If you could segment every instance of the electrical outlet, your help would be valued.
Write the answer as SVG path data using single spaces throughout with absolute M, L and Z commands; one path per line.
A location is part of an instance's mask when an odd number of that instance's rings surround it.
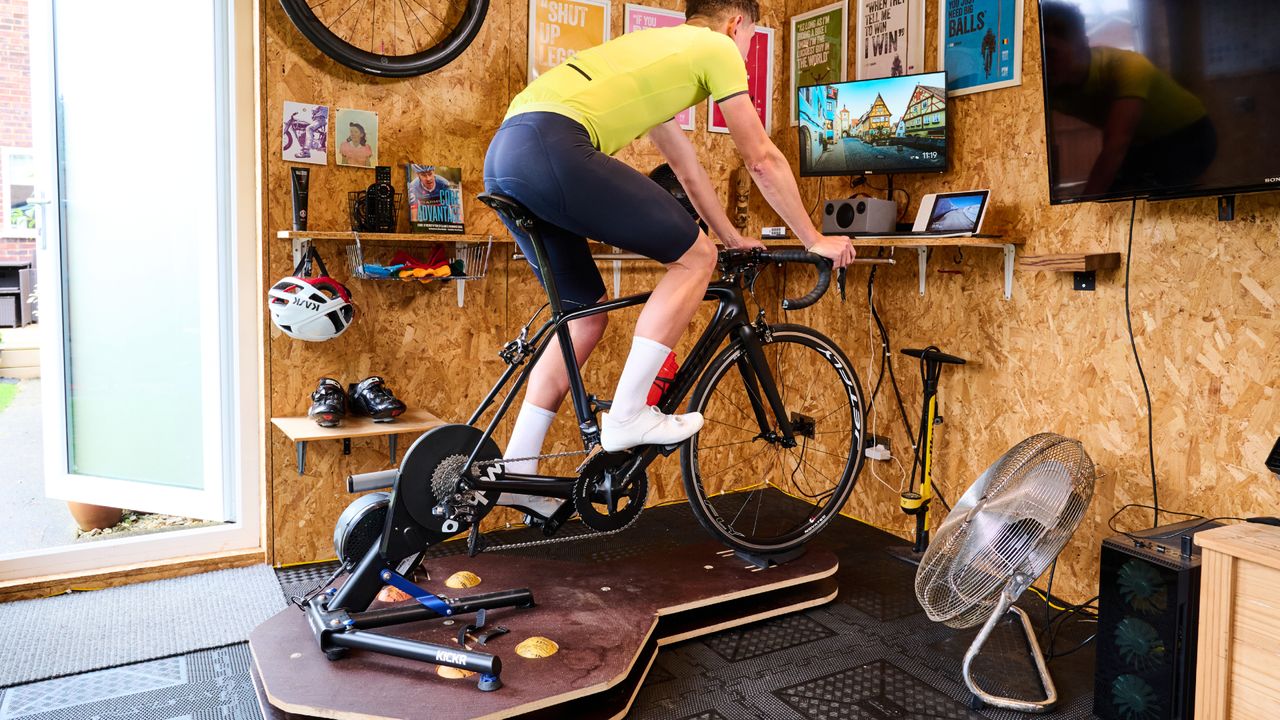
M 889 439 L 887 436 L 872 434 L 868 434 L 864 436 L 864 449 L 876 447 L 877 445 L 882 447 L 888 452 L 891 448 Z

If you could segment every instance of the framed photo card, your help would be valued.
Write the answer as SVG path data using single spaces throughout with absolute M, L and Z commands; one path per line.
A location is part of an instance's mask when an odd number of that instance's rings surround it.
M 328 157 L 329 107 L 322 105 L 284 101 L 282 113 L 282 159 L 287 162 L 327 165 Z
M 790 124 L 795 127 L 798 123 L 797 89 L 801 86 L 839 82 L 847 80 L 848 50 L 848 11 L 846 2 L 839 2 L 792 17 L 790 24 L 790 79 L 789 92 Z
M 376 112 L 351 109 L 338 109 L 335 122 L 335 141 L 338 165 L 373 168 L 378 164 L 378 116 Z
M 611 3 L 607 0 L 529 0 L 528 78 L 530 82 L 542 73 L 560 64 L 578 52 L 601 44 L 610 39 L 610 15 Z
M 942 0 L 940 19 L 939 66 L 946 70 L 948 96 L 954 96 L 1021 85 L 1022 78 L 1023 0 Z

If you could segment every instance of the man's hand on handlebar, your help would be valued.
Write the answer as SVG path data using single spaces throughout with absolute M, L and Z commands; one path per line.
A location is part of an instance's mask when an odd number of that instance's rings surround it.
M 727 249 L 747 251 L 753 249 L 766 249 L 766 247 L 759 239 L 739 235 L 733 239 L 724 238 L 724 244 Z
M 835 268 L 842 268 L 849 264 L 856 256 L 856 252 L 848 238 L 837 236 L 820 236 L 816 242 L 807 248 L 809 252 L 825 257 L 831 260 Z

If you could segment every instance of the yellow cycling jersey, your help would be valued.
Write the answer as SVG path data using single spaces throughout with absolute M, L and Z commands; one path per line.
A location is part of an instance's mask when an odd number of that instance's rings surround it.
M 745 64 L 732 38 L 704 26 L 684 25 L 633 32 L 571 56 L 568 60 L 538 77 L 513 99 L 504 120 L 528 112 L 550 112 L 566 116 L 584 125 L 597 149 L 612 155 L 652 128 L 674 117 L 677 113 L 711 96 L 718 102 L 748 90 Z

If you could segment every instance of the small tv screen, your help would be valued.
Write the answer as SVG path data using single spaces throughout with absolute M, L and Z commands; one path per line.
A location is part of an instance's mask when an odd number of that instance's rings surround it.
M 1040 0 L 1040 14 L 1050 199 L 1053 204 L 1138 197 L 1163 198 L 1280 189 L 1280 18 L 1280 0 Z
M 945 73 L 936 72 L 857 81 L 807 86 L 798 88 L 800 175 L 807 176 L 943 172 L 946 168 L 946 104 Z

